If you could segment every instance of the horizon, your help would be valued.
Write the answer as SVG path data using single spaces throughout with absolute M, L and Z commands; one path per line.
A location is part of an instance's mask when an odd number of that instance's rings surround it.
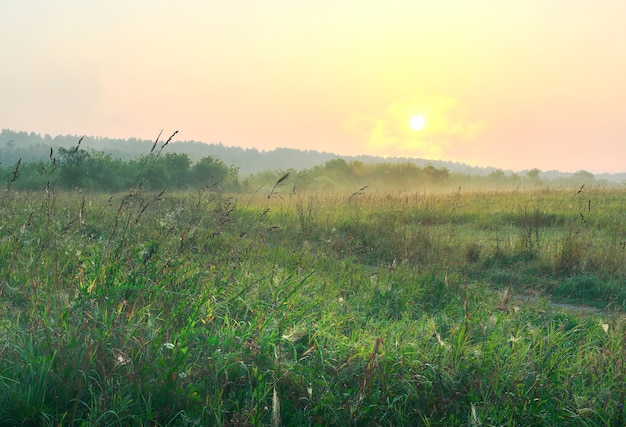
M 108 138 L 154 140 L 160 128 L 180 129 L 177 139 L 268 151 L 280 148 L 326 152 L 341 156 L 362 156 L 419 158 L 515 171 L 531 170 L 588 171 L 596 174 L 625 172 L 626 132 L 623 76 L 626 72 L 626 3 L 610 0 L 595 5 L 585 1 L 535 0 L 517 4 L 449 0 L 433 4 L 394 2 L 245 2 L 240 4 L 193 1 L 182 3 L 114 0 L 97 5 L 65 0 L 52 3 L 33 0 L 0 4 L 0 12 L 6 22 L 1 31 L 12 42 L 5 49 L 6 62 L 0 71 L 0 127 L 10 129 L 25 129 L 43 135 L 90 135 Z
M 210 146 L 214 145 L 221 146 L 227 149 L 255 150 L 263 154 L 268 154 L 278 150 L 293 150 L 303 152 L 308 151 L 312 151 L 318 154 L 333 156 L 340 158 L 349 158 L 370 157 L 384 161 L 393 160 L 421 161 L 427 164 L 436 163 L 451 163 L 460 165 L 471 169 L 500 170 L 507 174 L 511 173 L 514 174 L 524 173 L 536 168 L 518 169 L 506 169 L 493 165 L 479 166 L 468 163 L 447 160 L 418 157 L 398 156 L 385 156 L 365 154 L 345 155 L 335 153 L 331 151 L 321 151 L 313 149 L 288 147 L 275 147 L 268 149 L 260 149 L 253 147 L 246 147 L 227 145 L 220 142 L 210 142 L 191 140 L 178 140 L 175 138 L 170 141 L 169 146 L 174 146 L 177 144 L 194 143 L 198 143 Z M 82 146 L 88 145 L 90 139 L 98 140 L 101 139 L 107 139 L 123 141 L 129 141 L 130 138 L 113 138 L 97 135 L 74 135 L 70 134 L 60 135 L 39 134 L 35 133 L 38 137 L 44 138 L 48 136 L 52 139 L 59 137 L 70 137 L 76 139 L 76 143 L 82 139 Z M 626 175 L 626 171 L 620 172 L 598 172 L 587 169 L 569 170 L 561 170 L 554 168 L 540 169 L 540 174 L 556 174 L 570 175 L 580 172 L 588 172 L 598 176 L 605 175 Z M 152 144 L 156 142 L 157 138 L 152 139 L 140 138 L 134 138 L 137 142 Z M 163 143 L 169 138 L 170 134 L 166 135 L 163 131 L 158 137 L 158 142 Z M 0 129 L 0 131 L 23 132 L 29 134 L 32 132 L 24 130 Z M 3 142 L 13 142 L 12 141 L 0 141 L 0 145 Z M 174 134 L 179 135 L 178 130 Z

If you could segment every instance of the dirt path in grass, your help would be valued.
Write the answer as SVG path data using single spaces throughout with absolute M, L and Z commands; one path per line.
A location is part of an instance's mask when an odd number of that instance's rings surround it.
M 602 315 L 607 313 L 606 309 L 601 309 L 594 307 L 583 305 L 574 304 L 568 303 L 560 303 L 551 301 L 547 303 L 552 307 L 560 309 L 580 315 L 592 314 L 595 315 Z
M 583 316 L 586 315 L 595 315 L 593 316 L 606 315 L 614 316 L 617 314 L 624 316 L 626 314 L 613 309 L 603 309 L 582 304 L 558 302 L 552 301 L 548 299 L 547 301 L 547 305 L 552 308 L 569 312 L 570 313 Z M 516 295 L 512 297 L 513 301 L 539 303 L 543 297 L 531 295 Z

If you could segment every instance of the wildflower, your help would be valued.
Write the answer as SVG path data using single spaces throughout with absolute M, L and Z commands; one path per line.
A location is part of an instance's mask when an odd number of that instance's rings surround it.
M 440 332 L 435 331 L 435 335 L 439 345 L 446 347 L 446 344 L 442 339 L 439 333 Z
M 113 349 L 114 354 L 115 358 L 115 362 L 114 362 L 116 367 L 123 366 L 132 362 L 132 361 L 129 356 L 119 349 Z

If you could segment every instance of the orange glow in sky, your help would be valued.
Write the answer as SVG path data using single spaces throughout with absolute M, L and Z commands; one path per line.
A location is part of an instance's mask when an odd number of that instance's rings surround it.
M 402 156 L 441 159 L 519 171 L 525 169 L 604 172 L 626 172 L 626 1 L 532 0 L 521 2 L 446 0 L 434 2 L 408 1 L 291 1 L 281 0 L 224 2 L 208 0 L 146 0 L 97 2 L 29 0 L 0 3 L 3 62 L 0 68 L 0 127 L 52 135 L 67 134 L 152 139 L 161 131 L 179 130 L 178 138 L 262 149 L 289 147 L 353 155 Z M 411 117 L 422 115 L 426 124 L 418 132 L 411 127 Z

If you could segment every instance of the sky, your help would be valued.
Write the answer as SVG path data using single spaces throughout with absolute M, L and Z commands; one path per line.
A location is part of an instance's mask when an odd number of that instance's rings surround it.
M 46 134 L 151 139 L 178 131 L 177 140 L 191 140 L 264 150 L 283 147 L 330 152 L 342 155 L 400 156 L 452 161 L 519 171 L 529 169 L 626 173 L 626 2 L 622 0 L 536 0 L 514 1 L 480 0 L 353 0 L 241 0 L 233 1 L 193 0 L 22 0 L 0 2 L 0 128 Z M 423 116 L 423 128 L 416 130 L 409 125 L 413 116 Z

